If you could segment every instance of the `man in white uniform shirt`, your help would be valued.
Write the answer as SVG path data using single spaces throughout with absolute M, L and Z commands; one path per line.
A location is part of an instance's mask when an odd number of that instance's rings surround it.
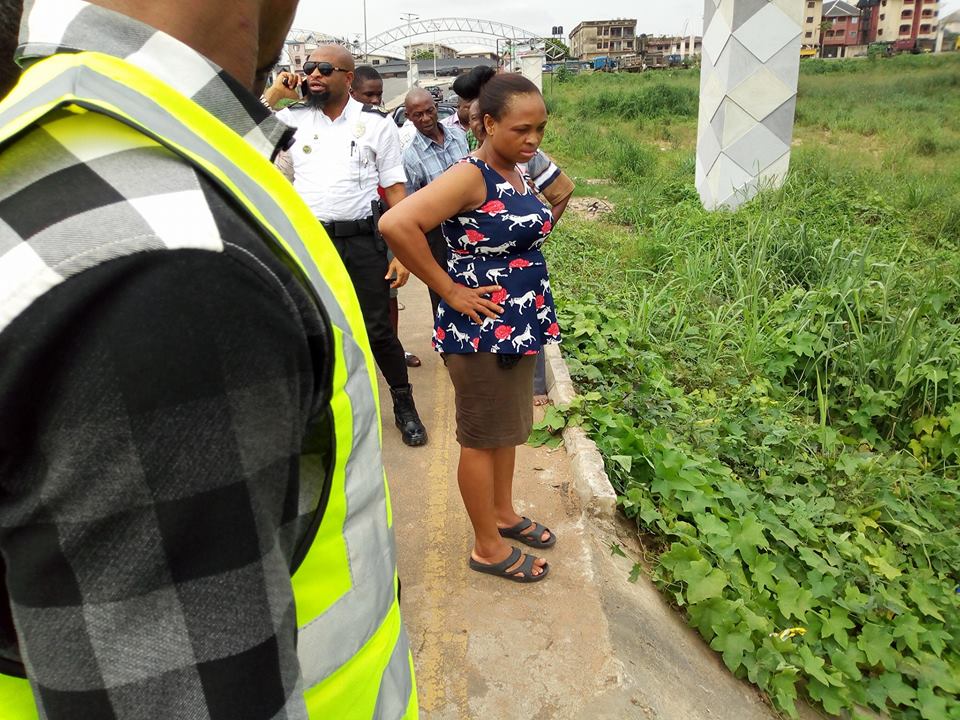
M 391 207 L 405 197 L 405 176 L 396 124 L 376 106 L 363 105 L 350 97 L 349 89 L 353 79 L 354 61 L 349 52 L 339 45 L 317 47 L 302 66 L 306 75 L 305 100 L 278 111 L 278 119 L 296 129 L 294 144 L 276 160 L 279 168 L 288 176 L 326 230 L 344 262 L 357 293 L 375 359 L 389 385 L 394 405 L 395 421 L 407 446 L 425 445 L 428 435 L 417 413 L 409 383 L 403 347 L 392 328 L 389 315 L 389 278 L 397 272 L 396 287 L 405 283 L 409 274 L 398 261 L 388 262 L 386 244 L 375 228 L 379 213 L 378 185 L 383 187 L 387 205 Z

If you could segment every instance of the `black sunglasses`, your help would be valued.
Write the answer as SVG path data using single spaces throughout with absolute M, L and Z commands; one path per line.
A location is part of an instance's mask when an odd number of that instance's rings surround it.
M 315 70 L 319 72 L 322 77 L 330 77 L 334 71 L 344 72 L 345 73 L 350 71 L 344 68 L 336 67 L 329 63 L 325 62 L 307 61 L 302 66 L 304 74 L 310 76 Z

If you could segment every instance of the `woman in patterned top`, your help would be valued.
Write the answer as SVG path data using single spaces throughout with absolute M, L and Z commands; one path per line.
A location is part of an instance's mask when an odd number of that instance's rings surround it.
M 537 582 L 550 571 L 546 561 L 511 547 L 503 538 L 511 538 L 538 549 L 553 547 L 557 537 L 547 528 L 515 513 L 512 491 L 516 446 L 525 442 L 532 426 L 532 379 L 536 354 L 543 345 L 560 341 L 545 260 L 539 250 L 552 228 L 552 214 L 530 189 L 518 165 L 533 158 L 543 137 L 547 115 L 542 95 L 532 83 L 518 74 L 497 75 L 484 83 L 479 98 L 487 139 L 476 152 L 383 215 L 379 227 L 400 260 L 444 299 L 437 311 L 433 344 L 444 355 L 456 394 L 457 438 L 462 447 L 457 480 L 476 538 L 469 567 L 519 582 Z M 431 256 L 424 233 L 440 224 L 448 244 L 448 268 L 441 268 Z

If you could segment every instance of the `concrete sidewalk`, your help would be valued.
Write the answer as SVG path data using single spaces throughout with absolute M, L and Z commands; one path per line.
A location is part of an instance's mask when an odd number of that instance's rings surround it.
M 400 334 L 407 350 L 421 357 L 424 366 L 410 370 L 416 403 L 430 435 L 427 447 L 406 448 L 393 424 L 390 395 L 381 378 L 381 400 L 384 417 L 384 456 L 390 485 L 402 583 L 402 607 L 414 654 L 422 716 L 426 720 L 459 720 L 463 718 L 543 720 L 634 718 L 764 720 L 776 717 L 751 686 L 738 682 L 726 670 L 717 657 L 665 602 L 645 576 L 633 585 L 626 580 L 633 561 L 611 556 L 610 543 L 619 542 L 630 555 L 636 544 L 628 524 L 605 526 L 583 517 L 570 489 L 571 475 L 565 450 L 519 448 L 514 486 L 518 511 L 548 525 L 559 535 L 556 547 L 542 552 L 551 564 L 551 576 L 540 584 L 523 585 L 470 571 L 467 564 L 473 536 L 455 481 L 458 457 L 452 387 L 441 360 L 430 348 L 431 322 L 427 289 L 414 278 L 401 292 Z

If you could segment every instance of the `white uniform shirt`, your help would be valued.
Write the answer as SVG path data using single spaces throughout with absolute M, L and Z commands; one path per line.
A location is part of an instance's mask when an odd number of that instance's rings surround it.
M 363 219 L 371 216 L 371 202 L 378 199 L 377 186 L 389 187 L 406 181 L 396 123 L 378 111 L 365 111 L 362 104 L 350 98 L 341 115 L 333 122 L 321 111 L 299 104 L 282 109 L 277 114 L 278 119 L 296 129 L 295 141 L 288 153 L 293 166 L 294 187 L 320 221 L 342 221 Z

